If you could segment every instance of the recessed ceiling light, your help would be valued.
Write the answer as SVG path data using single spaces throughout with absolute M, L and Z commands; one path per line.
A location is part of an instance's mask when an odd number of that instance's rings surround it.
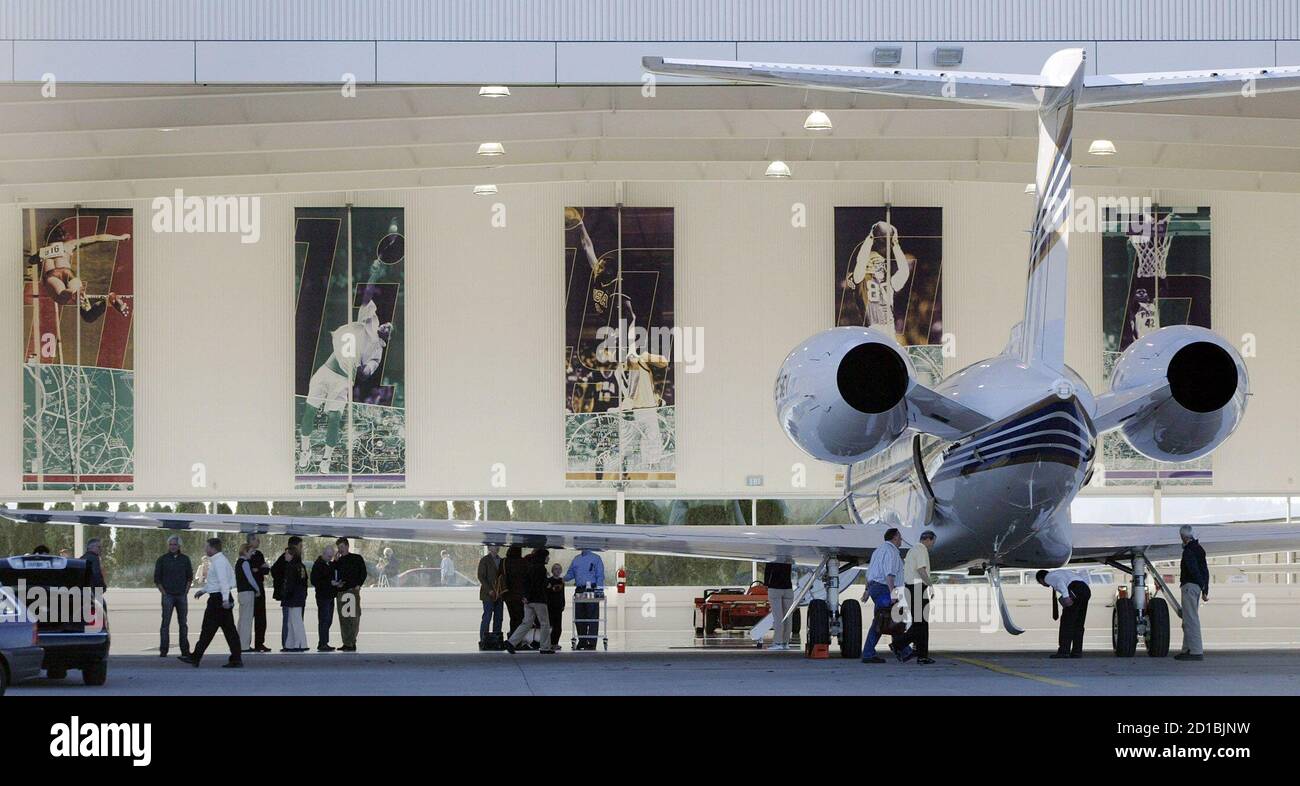
M 175 128 L 171 127 L 161 127 L 163 128 L 158 128 L 157 131 L 162 132 L 170 132 L 176 130 Z
M 1037 195 L 1037 190 L 1035 183 L 1028 183 L 1024 189 L 1024 193 L 1028 195 Z
M 491 85 L 481 87 L 478 93 L 480 97 L 491 98 L 502 98 L 511 96 L 509 87 L 501 85 Z
M 832 129 L 832 123 L 826 112 L 817 110 L 810 113 L 805 120 L 803 126 L 805 130 L 814 131 L 828 131 Z
M 481 156 L 501 156 L 505 154 L 504 146 L 498 142 L 487 142 L 479 144 L 477 154 Z
M 473 190 L 473 193 L 478 196 L 486 196 L 498 194 L 498 189 L 496 185 L 492 184 L 483 184 L 481 185 L 476 185 Z
M 784 161 L 777 160 L 771 162 L 768 166 L 765 172 L 765 176 L 771 178 L 790 178 L 792 174 L 788 165 Z
M 1093 140 L 1089 147 L 1088 152 L 1093 155 L 1104 156 L 1115 155 L 1117 151 L 1116 147 L 1112 141 L 1104 139 Z

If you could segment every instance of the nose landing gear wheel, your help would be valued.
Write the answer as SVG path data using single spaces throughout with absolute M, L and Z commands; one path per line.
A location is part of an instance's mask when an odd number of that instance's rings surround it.
M 1149 657 L 1166 657 L 1169 651 L 1170 639 L 1170 621 L 1168 603 L 1162 598 L 1155 598 L 1148 602 L 1145 646 Z
M 826 601 L 821 599 L 813 599 L 808 606 L 808 627 L 805 644 L 806 651 L 810 654 L 814 645 L 822 644 L 829 646 L 830 642 L 830 612 Z
M 850 659 L 861 658 L 863 640 L 862 639 L 862 610 L 861 605 L 857 600 L 849 599 L 842 602 L 841 607 L 841 632 L 839 637 L 840 653 L 843 658 Z
M 1137 641 L 1137 622 L 1136 607 L 1132 598 L 1118 598 L 1115 603 L 1112 618 L 1112 643 L 1114 654 L 1118 657 L 1133 657 L 1136 651 Z

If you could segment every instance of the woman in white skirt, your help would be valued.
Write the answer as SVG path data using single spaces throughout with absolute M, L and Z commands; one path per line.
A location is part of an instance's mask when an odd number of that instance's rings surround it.
M 309 581 L 308 571 L 302 560 L 300 545 L 296 544 L 287 549 L 284 555 L 283 585 L 280 593 L 283 617 L 286 634 L 284 652 L 304 652 L 309 650 L 303 617 L 308 595 Z

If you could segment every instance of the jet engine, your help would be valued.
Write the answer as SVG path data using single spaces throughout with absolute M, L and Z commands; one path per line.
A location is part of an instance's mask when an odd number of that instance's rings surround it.
M 818 333 L 795 348 L 783 362 L 774 390 L 777 413 L 782 427 L 793 442 L 816 459 L 839 464 L 850 464 L 876 455 L 900 437 L 908 428 L 906 396 L 915 374 L 908 356 L 892 337 L 872 328 L 840 327 Z
M 1143 455 L 1156 461 L 1185 462 L 1205 455 L 1222 443 L 1235 429 L 1243 416 L 1247 401 L 1248 381 L 1246 368 L 1236 348 L 1208 329 L 1192 326 L 1169 326 L 1136 340 L 1123 354 L 1114 369 L 1112 390 L 1119 393 L 1163 381 L 1168 385 L 1157 389 L 1138 413 L 1124 422 L 1121 428 L 1126 440 Z

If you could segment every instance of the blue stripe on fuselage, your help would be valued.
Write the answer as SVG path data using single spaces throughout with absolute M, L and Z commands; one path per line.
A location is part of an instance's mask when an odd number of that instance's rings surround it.
M 1063 400 L 1053 397 L 988 428 L 950 450 L 932 481 L 941 481 L 1015 463 L 1047 461 L 1078 467 L 1091 460 L 1095 435 L 1089 416 L 1076 399 Z

